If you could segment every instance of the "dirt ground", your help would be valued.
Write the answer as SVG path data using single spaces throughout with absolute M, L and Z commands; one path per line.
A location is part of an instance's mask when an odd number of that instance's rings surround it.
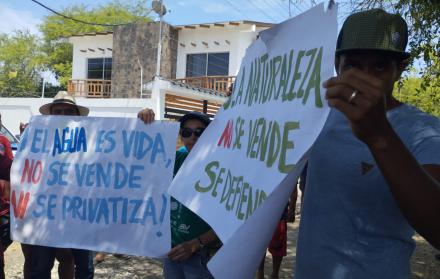
M 145 278 L 157 279 L 161 278 L 162 270 L 161 263 L 155 260 L 138 257 L 130 257 L 123 259 L 109 255 L 106 260 L 95 267 L 95 278 L 123 279 L 128 278 L 138 279 Z M 412 259 L 412 275 L 411 279 L 440 279 L 440 261 L 435 260 L 434 256 L 437 251 L 431 246 L 420 236 L 415 236 L 417 247 Z M 18 243 L 13 243 L 8 249 L 5 255 L 6 266 L 5 267 L 6 278 L 11 279 L 16 279 L 23 278 L 22 272 L 23 262 L 23 258 L 20 247 Z M 280 278 L 292 278 L 292 274 L 295 261 L 296 242 L 298 231 L 298 222 L 288 225 L 288 256 L 284 258 L 281 269 Z M 270 254 L 267 255 L 266 262 L 266 278 L 270 278 L 271 265 Z M 52 272 L 52 278 L 58 278 L 55 267 Z

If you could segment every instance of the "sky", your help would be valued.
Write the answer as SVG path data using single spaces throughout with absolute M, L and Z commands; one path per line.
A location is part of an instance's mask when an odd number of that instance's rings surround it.
M 218 22 L 240 20 L 247 20 L 272 23 L 278 23 L 288 19 L 290 15 L 293 17 L 307 10 L 312 7 L 314 3 L 329 2 L 326 0 L 296 0 L 291 3 L 289 13 L 289 0 L 163 0 L 163 3 L 166 7 L 168 11 L 164 18 L 165 21 L 173 25 L 177 25 Z M 30 0 L 0 0 L 0 33 L 5 33 L 10 34 L 15 30 L 28 30 L 32 33 L 39 35 L 38 26 L 44 19 L 44 18 L 52 13 Z M 104 5 L 112 0 L 37 0 L 37 1 L 54 10 L 60 12 L 64 9 L 73 5 L 83 5 L 91 9 Z M 58 84 L 54 76 L 51 72 L 43 73 L 47 82 L 54 84 Z M 137 0 L 118 0 L 124 4 L 133 4 Z M 158 20 L 154 13 L 152 13 L 152 20 Z M 346 13 L 342 12 L 340 18 Z M 149 6 L 152 1 L 148 1 Z M 340 10 L 344 10 L 343 6 Z
M 238 20 L 249 20 L 276 23 L 283 21 L 289 18 L 289 7 L 288 0 L 162 0 L 168 11 L 164 18 L 169 23 L 175 25 L 202 23 L 207 23 Z M 11 33 L 15 29 L 28 29 L 33 33 L 38 33 L 38 25 L 45 17 L 51 13 L 30 0 L 0 0 L 0 33 Z M 72 5 L 81 4 L 92 9 L 101 5 L 105 5 L 110 0 L 37 0 L 41 3 L 57 11 L 62 11 L 63 9 Z M 319 1 L 304 0 L 297 4 L 291 4 L 290 14 L 294 16 L 312 7 L 312 2 L 321 2 Z M 133 3 L 135 0 L 120 0 L 121 3 Z

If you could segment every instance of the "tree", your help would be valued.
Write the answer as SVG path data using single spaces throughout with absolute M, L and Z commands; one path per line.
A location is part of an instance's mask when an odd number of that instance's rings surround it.
M 71 77 L 72 71 L 72 45 L 62 38 L 67 38 L 72 35 L 90 32 L 112 31 L 112 25 L 124 24 L 136 22 L 147 22 L 151 20 L 148 17 L 150 10 L 148 9 L 147 0 L 138 0 L 132 5 L 122 4 L 119 0 L 115 0 L 105 5 L 89 10 L 83 5 L 77 5 L 71 6 L 61 11 L 60 13 L 69 17 L 83 21 L 93 23 L 104 24 L 100 25 L 85 24 L 57 15 L 50 15 L 46 17 L 39 28 L 43 35 L 45 52 L 48 53 L 49 67 L 55 74 L 61 85 L 65 87 Z
M 428 113 L 436 116 L 440 118 L 440 95 L 438 92 L 438 88 L 432 86 L 426 87 L 422 89 L 422 85 L 423 81 L 421 78 L 413 77 L 409 77 L 401 82 L 399 86 L 395 88 L 394 96 L 401 101 L 415 106 Z
M 47 57 L 42 50 L 39 38 L 28 31 L 15 31 L 12 35 L 0 34 L 0 91 L 1 95 L 8 94 L 8 96 L 20 96 L 26 93 L 27 95 L 35 93 L 40 85 L 41 81 L 41 73 L 46 69 Z

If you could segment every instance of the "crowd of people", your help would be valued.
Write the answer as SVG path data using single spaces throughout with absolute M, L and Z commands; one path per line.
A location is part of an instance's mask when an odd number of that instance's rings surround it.
M 328 104 L 332 108 L 326 124 L 311 150 L 301 188 L 305 192 L 296 255 L 295 278 L 330 278 L 334 279 L 357 278 L 410 278 L 410 258 L 414 249 L 413 235 L 415 230 L 436 248 L 440 248 L 440 120 L 398 100 L 392 94 L 395 82 L 399 80 L 408 63 L 409 55 L 405 50 L 408 38 L 408 26 L 402 17 L 378 9 L 351 14 L 344 23 L 337 39 L 335 66 L 337 75 L 324 82 Z M 165 278 L 213 278 L 205 264 L 221 244 L 215 233 L 209 225 L 173 197 L 170 215 L 172 248 L 163 262 Z M 94 278 L 93 252 L 79 249 L 63 249 L 23 244 L 22 249 L 25 257 L 24 278 L 49 279 L 55 258 L 60 262 L 59 278 Z M 180 118 L 180 137 L 184 146 L 176 151 L 174 176 L 210 122 L 210 118 L 203 113 L 191 112 Z M 269 248 L 273 256 L 272 278 L 277 278 L 280 264 L 286 249 L 286 222 L 293 221 L 296 197 L 292 196 L 275 232 Z M 47 115 L 88 115 L 88 109 L 78 105 L 68 93 L 60 92 L 51 103 L 40 107 L 40 113 Z M 0 137 L 1 210 L 9 201 L 9 171 L 12 159 L 7 142 Z M 138 118 L 147 124 L 153 122 L 155 117 L 153 110 L 146 108 L 139 112 Z M 263 278 L 264 258 L 257 277 Z M 2 252 L 8 247 L 2 236 Z M 253 255 L 260 260 L 262 255 Z

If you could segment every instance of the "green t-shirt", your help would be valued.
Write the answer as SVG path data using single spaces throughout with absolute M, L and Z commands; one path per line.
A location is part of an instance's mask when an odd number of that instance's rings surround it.
M 194 239 L 203 234 L 211 229 L 211 227 L 199 217 L 194 213 L 171 196 L 171 210 L 170 214 L 171 230 L 171 234 L 172 246 L 174 247 L 184 242 Z M 175 163 L 174 168 L 174 174 L 175 176 L 186 158 L 189 153 L 185 148 L 180 148 L 176 153 Z

